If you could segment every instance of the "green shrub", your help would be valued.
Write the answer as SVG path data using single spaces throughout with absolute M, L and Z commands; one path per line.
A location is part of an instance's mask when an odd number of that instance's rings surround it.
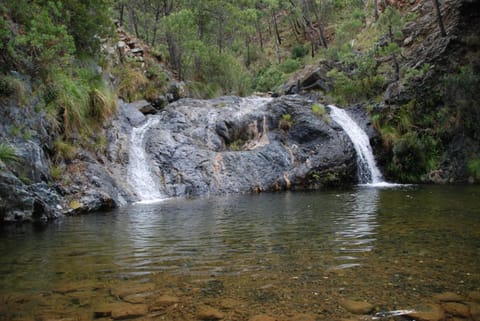
M 6 98 L 15 97 L 20 105 L 24 105 L 27 101 L 27 95 L 25 85 L 23 81 L 15 77 L 7 75 L 0 75 L 0 98 Z
M 139 99 L 143 98 L 143 93 L 148 83 L 148 79 L 141 71 L 126 65 L 119 68 L 114 71 L 114 75 L 119 79 L 118 89 L 118 93 L 120 97 L 126 101 L 130 102 Z
M 260 71 L 255 81 L 255 89 L 262 92 L 275 91 L 280 85 L 286 81 L 287 77 L 286 75 L 275 67 L 269 66 Z
M 279 122 L 279 128 L 285 131 L 289 131 L 293 124 L 293 120 L 291 115 L 289 114 L 283 114 Z
M 0 143 L 0 161 L 4 161 L 2 162 L 7 163 L 15 162 L 19 160 L 19 157 L 15 148 L 5 143 Z
M 191 82 L 187 84 L 187 89 L 191 97 L 195 98 L 204 99 L 208 99 L 220 96 L 222 92 L 222 91 L 219 85 L 215 83 L 195 82 Z
M 313 113 L 318 114 L 316 115 L 322 116 L 326 113 L 326 109 L 324 105 L 316 103 L 317 104 L 313 104 L 311 108 Z
M 52 166 L 50 169 L 50 176 L 51 176 L 53 180 L 58 181 L 61 179 L 64 171 L 62 167 L 60 166 Z
M 468 167 L 469 173 L 474 179 L 479 180 L 480 178 L 480 157 L 476 157 L 478 158 L 472 159 L 468 162 Z
M 58 138 L 58 139 L 54 141 L 55 157 L 57 162 L 64 160 L 68 161 L 74 159 L 77 153 L 77 149 L 69 142 L 61 138 Z
M 408 132 L 394 141 L 393 148 L 393 158 L 388 170 L 401 180 L 407 182 L 418 182 L 422 176 L 435 169 L 437 165 L 437 147 L 438 143 L 435 138 L 427 134 L 421 134 L 414 132 Z
M 306 56 L 309 52 L 309 48 L 305 46 L 302 44 L 296 44 L 292 49 L 292 58 L 295 59 L 302 58 Z
M 297 70 L 301 68 L 303 66 L 302 62 L 296 59 L 288 59 L 283 62 L 284 63 L 279 64 L 277 68 L 282 72 L 286 74 L 292 73 Z

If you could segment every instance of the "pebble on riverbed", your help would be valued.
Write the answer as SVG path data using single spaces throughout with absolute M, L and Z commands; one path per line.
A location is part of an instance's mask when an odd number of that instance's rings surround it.
M 224 319 L 225 315 L 224 313 L 211 307 L 205 306 L 198 308 L 197 315 L 198 319 L 202 320 L 206 320 L 211 321 Z
M 367 302 L 361 301 L 356 301 L 348 299 L 341 299 L 339 302 L 340 305 L 348 311 L 354 314 L 367 314 L 371 312 L 374 308 L 375 307 L 371 304 Z

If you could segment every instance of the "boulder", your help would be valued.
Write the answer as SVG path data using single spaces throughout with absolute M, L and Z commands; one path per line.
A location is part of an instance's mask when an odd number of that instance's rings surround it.
M 43 223 L 61 216 L 60 208 L 60 196 L 45 183 L 41 183 L 30 185 L 24 184 L 19 178 L 9 171 L 0 163 L 0 223 L 11 223 L 26 222 Z
M 156 109 L 147 101 L 145 100 L 138 100 L 140 101 L 136 101 L 129 104 L 127 108 L 139 110 L 142 114 L 146 115 L 148 114 L 152 114 L 156 113 Z
M 248 98 L 226 97 L 210 100 L 183 99 L 168 106 L 161 114 L 154 116 L 159 118 L 159 125 L 152 127 L 146 136 L 146 149 L 153 162 L 153 172 L 161 178 L 163 193 L 169 196 L 178 196 L 269 191 L 292 189 L 314 189 L 332 185 L 348 185 L 357 181 L 355 152 L 349 139 L 340 127 L 332 120 L 313 114 L 311 107 L 314 101 L 298 96 L 284 96 L 273 100 L 269 98 Z M 288 131 L 282 126 L 283 117 L 288 114 L 291 118 Z
M 298 94 L 304 91 L 316 91 L 329 92 L 333 88 L 333 84 L 331 79 L 327 77 L 327 73 L 334 68 L 334 64 L 331 62 L 326 62 L 324 61 L 317 65 L 311 65 L 306 67 L 295 75 L 289 79 L 289 81 L 282 86 L 283 93 L 289 95 L 294 94 Z

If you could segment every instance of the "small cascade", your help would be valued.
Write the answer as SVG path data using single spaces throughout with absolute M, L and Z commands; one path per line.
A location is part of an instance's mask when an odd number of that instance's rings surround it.
M 358 169 L 359 182 L 362 184 L 369 184 L 378 185 L 385 184 L 383 177 L 380 171 L 377 167 L 375 161 L 371 146 L 367 135 L 347 113 L 346 111 L 335 106 L 329 105 L 331 112 L 330 114 L 333 120 L 341 126 L 349 137 L 353 144 L 356 152 Z
M 151 127 L 159 123 L 159 119 L 151 116 L 144 124 L 139 127 L 133 127 L 129 144 L 129 161 L 127 171 L 128 181 L 140 200 L 140 202 L 149 202 L 158 201 L 166 197 L 160 191 L 161 188 L 154 178 L 149 164 L 144 142 L 145 135 Z

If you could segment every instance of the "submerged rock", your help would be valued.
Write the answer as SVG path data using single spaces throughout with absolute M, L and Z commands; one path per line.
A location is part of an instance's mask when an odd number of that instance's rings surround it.
M 349 299 L 341 299 L 339 302 L 340 305 L 348 311 L 354 314 L 367 314 L 371 312 L 374 308 L 374 306 L 368 302 L 351 300 Z
M 439 305 L 435 304 L 426 304 L 422 306 L 415 309 L 415 312 L 408 314 L 408 315 L 416 320 L 421 321 L 437 321 L 444 320 L 445 318 L 445 314 L 443 310 Z
M 226 315 L 222 312 L 214 308 L 206 306 L 205 306 L 198 308 L 197 314 L 197 318 L 201 320 L 205 320 L 209 321 L 220 320 L 224 318 L 225 316 Z

